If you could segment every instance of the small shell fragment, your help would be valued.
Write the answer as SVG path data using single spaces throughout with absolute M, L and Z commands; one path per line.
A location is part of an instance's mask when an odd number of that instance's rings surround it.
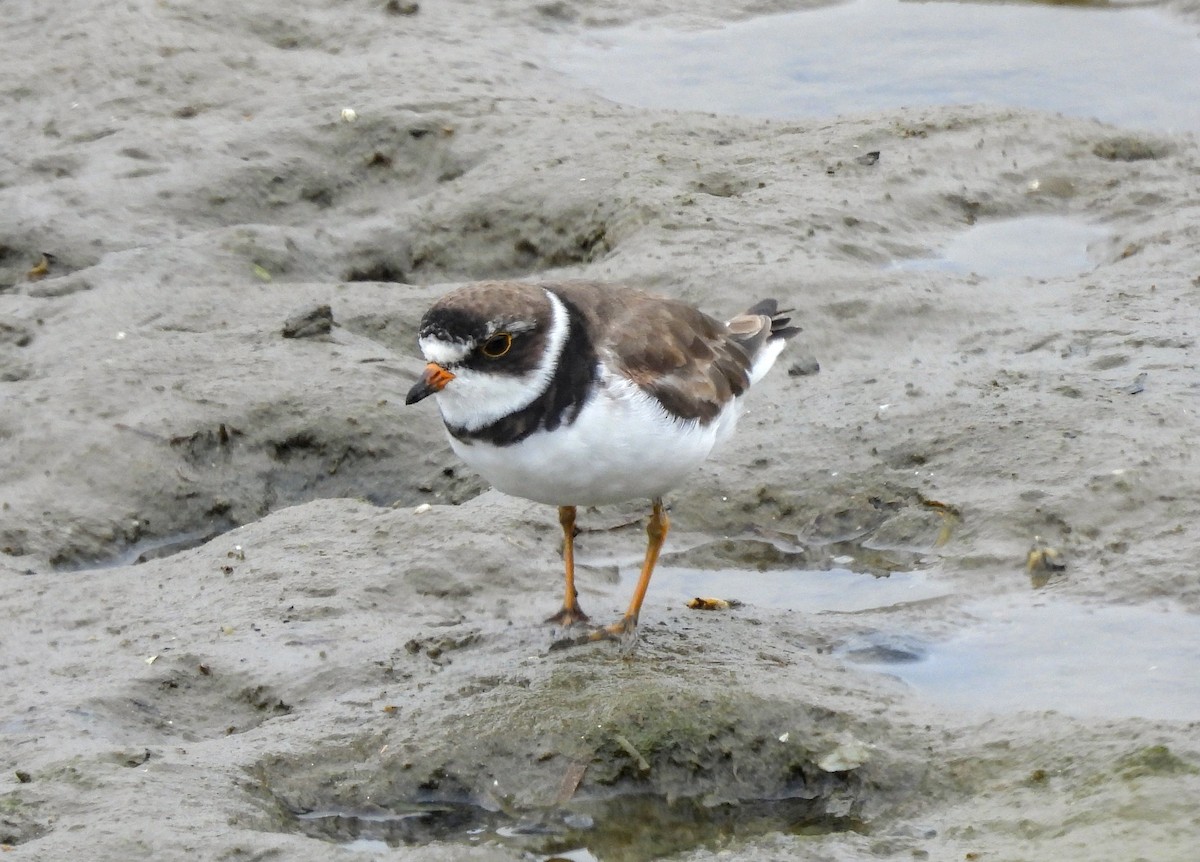
M 1044 542 L 1040 536 L 1035 536 L 1033 544 L 1027 554 L 1026 563 L 1026 571 L 1034 588 L 1040 588 L 1046 585 L 1053 573 L 1065 571 L 1067 565 L 1066 560 L 1060 551 Z
M 861 766 L 870 760 L 870 747 L 864 743 L 851 737 L 847 739 L 817 761 L 816 765 L 824 771 L 832 773 L 837 772 L 846 772 Z
M 340 117 L 341 121 L 347 123 L 352 123 L 356 121 L 357 117 L 357 112 L 351 108 L 347 107 L 340 110 Z
M 744 603 L 735 599 L 724 599 L 712 597 L 696 597 L 687 602 L 686 606 L 690 609 L 712 611 L 721 610 L 727 610 L 733 608 L 739 607 Z
M 1026 564 L 1026 569 L 1028 573 L 1059 571 L 1065 570 L 1066 562 L 1061 552 L 1057 549 L 1048 545 L 1040 537 L 1035 536 L 1034 542 L 1027 555 Z
M 55 257 L 51 254 L 42 252 L 38 261 L 26 274 L 28 281 L 36 281 L 45 277 L 50 271 L 52 266 L 56 261 Z

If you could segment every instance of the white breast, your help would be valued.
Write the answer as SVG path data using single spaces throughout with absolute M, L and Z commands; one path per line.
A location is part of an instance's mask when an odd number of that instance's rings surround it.
M 687 473 L 704 461 L 717 443 L 732 432 L 741 406 L 734 401 L 709 425 L 675 420 L 652 398 L 626 379 L 608 376 L 574 422 L 550 432 L 539 431 L 517 444 L 500 448 L 481 441 L 470 443 L 450 438 L 454 451 L 500 491 L 550 505 L 604 505 L 632 499 L 661 497 L 682 482 Z

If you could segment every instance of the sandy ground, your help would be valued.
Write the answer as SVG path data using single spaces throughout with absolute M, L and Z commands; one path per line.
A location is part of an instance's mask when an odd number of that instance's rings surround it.
M 1012 706 L 989 714 L 956 714 L 838 656 L 851 640 L 896 628 L 933 638 L 970 626 L 969 601 L 1030 593 L 1025 555 L 1038 535 L 1069 562 L 1040 588 L 1048 599 L 1095 607 L 1156 606 L 1200 614 L 1200 473 L 1193 457 L 1200 386 L 1194 355 L 1200 290 L 1200 153 L 1194 138 L 1134 135 L 1081 120 L 967 106 L 795 123 L 636 110 L 594 99 L 541 61 L 544 39 L 660 13 L 684 27 L 796 5 L 618 2 L 601 13 L 575 2 L 298 3 L 284 13 L 257 1 L 68 3 L 7 8 L 0 95 L 0 384 L 0 840 L 13 859 L 522 859 L 573 849 L 608 860 L 637 859 L 1194 859 L 1200 832 L 1200 739 L 1195 722 L 1076 717 Z M 865 574 L 916 565 L 947 595 L 870 612 L 814 614 L 752 604 L 726 613 L 697 613 L 650 589 L 638 652 L 626 660 L 609 644 L 556 652 L 542 619 L 560 599 L 558 533 L 552 511 L 490 492 L 449 453 L 433 411 L 401 405 L 418 368 L 412 337 L 421 312 L 450 283 L 495 276 L 624 280 L 731 314 L 764 295 L 794 306 L 805 331 L 758 390 L 736 438 L 673 501 L 669 562 L 711 567 L 824 568 L 847 556 Z M 1095 270 L 1079 277 L 1005 281 L 887 265 L 928 255 L 974 222 L 1036 214 L 1068 215 L 1109 229 Z M 610 564 L 638 557 L 637 506 L 586 515 L 580 545 L 584 605 L 596 616 L 617 615 L 627 597 Z M 1096 681 L 1120 701 L 1125 680 Z

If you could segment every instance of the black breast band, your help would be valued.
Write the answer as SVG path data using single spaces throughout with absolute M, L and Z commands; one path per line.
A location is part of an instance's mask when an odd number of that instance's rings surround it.
M 527 406 L 484 427 L 473 430 L 447 425 L 450 435 L 465 443 L 480 441 L 503 447 L 515 444 L 541 430 L 551 431 L 574 422 L 591 396 L 599 376 L 598 360 L 595 348 L 587 332 L 582 314 L 572 303 L 555 293 L 555 298 L 562 302 L 567 314 L 568 330 L 556 366 L 545 391 Z

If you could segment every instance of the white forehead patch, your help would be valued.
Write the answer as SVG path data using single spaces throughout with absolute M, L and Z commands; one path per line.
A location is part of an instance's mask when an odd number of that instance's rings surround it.
M 456 341 L 450 342 L 431 336 L 424 336 L 419 339 L 418 344 L 421 351 L 426 360 L 443 366 L 452 365 L 465 359 L 471 350 L 472 344 Z

